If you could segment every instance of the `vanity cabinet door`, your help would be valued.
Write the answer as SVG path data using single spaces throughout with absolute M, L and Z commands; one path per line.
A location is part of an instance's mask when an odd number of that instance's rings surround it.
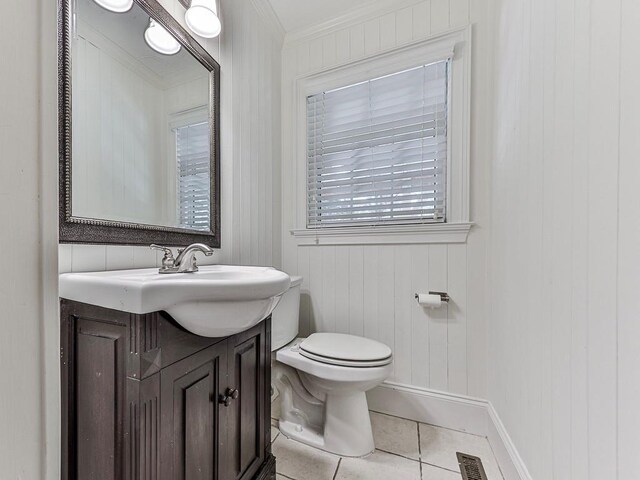
M 225 476 L 230 480 L 251 480 L 265 461 L 269 444 L 270 426 L 268 406 L 268 399 L 270 385 L 267 380 L 269 376 L 270 351 L 266 325 L 268 320 L 246 332 L 236 335 L 228 340 L 229 372 L 229 387 L 238 390 L 238 397 L 229 404 L 229 459 L 227 463 L 228 474 Z
M 227 342 L 220 342 L 162 370 L 160 375 L 161 403 L 161 439 L 160 480 L 224 480 L 224 473 L 220 470 L 225 463 L 226 423 L 221 411 L 225 406 L 219 403 L 220 396 L 227 389 Z
M 125 370 L 127 329 L 125 325 L 114 323 L 110 324 L 74 316 L 64 309 L 61 316 L 62 325 L 61 352 L 62 367 L 62 402 L 63 410 L 62 433 L 62 478 L 66 480 L 121 480 L 126 470 L 123 438 L 127 434 L 125 400 L 126 377 Z

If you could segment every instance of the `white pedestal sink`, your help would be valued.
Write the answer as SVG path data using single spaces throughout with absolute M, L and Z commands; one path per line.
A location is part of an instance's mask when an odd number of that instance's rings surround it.
M 284 292 L 289 288 L 290 276 L 273 268 L 219 265 L 201 266 L 197 273 L 159 274 L 157 269 L 148 269 L 60 274 L 60 297 L 80 302 L 137 314 L 150 313 L 163 310 L 188 331 L 201 336 L 214 337 L 226 337 L 246 330 L 257 324 L 272 312 Z

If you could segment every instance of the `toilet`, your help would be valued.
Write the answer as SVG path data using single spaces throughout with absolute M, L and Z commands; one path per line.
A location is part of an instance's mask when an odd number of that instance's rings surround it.
M 366 392 L 383 382 L 392 372 L 392 352 L 389 347 L 377 341 L 357 336 L 335 333 L 315 333 L 306 338 L 298 338 L 298 323 L 301 277 L 291 277 L 291 285 L 272 314 L 272 351 L 276 353 L 272 373 L 273 383 L 280 405 L 279 429 L 287 437 L 303 443 L 341 456 L 360 457 L 372 453 L 375 449 L 366 396 Z

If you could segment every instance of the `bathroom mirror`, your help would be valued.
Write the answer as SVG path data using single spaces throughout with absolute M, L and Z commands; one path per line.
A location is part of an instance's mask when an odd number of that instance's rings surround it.
M 156 0 L 60 0 L 59 16 L 60 122 L 60 242 L 67 243 L 141 244 L 157 243 L 176 246 L 199 242 L 220 247 L 219 124 L 220 66 Z

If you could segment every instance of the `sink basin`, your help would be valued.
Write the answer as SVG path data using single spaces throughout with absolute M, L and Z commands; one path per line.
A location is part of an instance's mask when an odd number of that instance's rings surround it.
M 143 314 L 164 310 L 184 328 L 197 335 L 211 337 L 222 337 L 232 335 L 251 328 L 269 315 L 277 304 L 281 295 L 289 288 L 290 276 L 273 268 L 220 265 L 210 266 L 201 266 L 197 273 L 159 274 L 157 268 L 118 271 L 60 274 L 60 297 L 80 302 L 137 314 Z

